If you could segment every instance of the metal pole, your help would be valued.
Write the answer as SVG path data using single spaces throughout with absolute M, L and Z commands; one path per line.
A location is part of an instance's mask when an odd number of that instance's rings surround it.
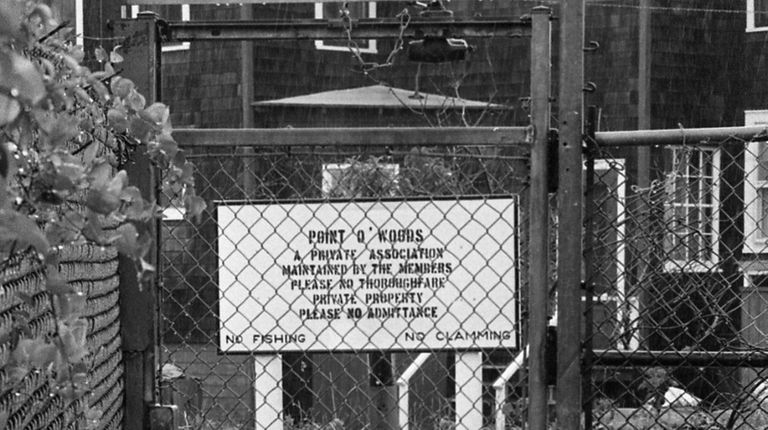
M 240 41 L 241 59 L 241 96 L 242 128 L 252 128 L 255 126 L 254 121 L 253 106 L 254 98 L 254 81 L 255 77 L 254 70 L 253 41 L 248 40 Z M 247 155 L 242 161 L 243 169 L 242 185 L 246 200 L 254 196 L 254 175 L 253 171 L 255 163 L 253 157 L 254 151 L 252 147 L 245 147 L 242 152 Z M 240 14 L 240 18 L 245 21 L 252 20 L 253 16 L 252 5 L 245 4 L 241 6 Z
M 558 337 L 556 409 L 558 430 L 578 430 L 580 426 L 581 400 L 581 347 L 582 305 L 581 301 L 582 233 L 582 210 L 583 204 L 582 159 L 583 85 L 584 80 L 583 55 L 584 27 L 584 0 L 563 0 L 561 4 L 561 21 L 559 118 L 560 122 L 558 211 L 559 215 L 558 236 L 559 246 L 558 269 Z
M 120 310 L 125 386 L 124 415 L 132 418 L 124 423 L 127 430 L 146 428 L 149 424 L 147 420 L 148 406 L 158 401 L 156 378 L 159 367 L 156 342 L 159 338 L 158 315 L 160 272 L 154 280 L 150 288 L 140 286 L 137 279 L 135 264 L 130 257 L 120 255 L 118 259 L 118 271 L 120 275 Z M 137 20 L 119 21 L 112 26 L 115 37 L 134 37 L 134 43 L 124 45 L 121 51 L 125 59 L 121 76 L 131 79 L 145 96 L 148 105 L 160 98 L 160 47 L 156 29 L 157 15 L 142 13 Z M 157 198 L 158 181 L 157 172 L 146 153 L 137 151 L 126 165 L 122 166 L 147 200 L 153 201 Z M 158 267 L 160 244 L 159 223 L 152 225 L 157 245 L 146 258 L 153 266 Z
M 550 7 L 540 6 L 533 9 L 532 18 L 531 62 L 531 122 L 534 132 L 534 139 L 531 151 L 531 172 L 529 238 L 529 303 L 528 342 L 530 350 L 528 386 L 529 392 L 528 421 L 531 430 L 545 430 L 547 426 L 547 401 L 546 352 L 547 309 L 549 282 L 549 206 L 547 184 L 548 172 L 547 153 L 550 124 L 551 56 L 551 44 Z
M 172 41 L 227 40 L 309 40 L 344 39 L 343 24 L 340 20 L 247 21 L 213 22 L 209 21 L 181 22 L 175 21 L 167 22 L 165 37 Z M 455 37 L 489 38 L 530 37 L 530 24 L 515 18 L 500 17 L 495 19 L 482 19 L 460 20 L 447 19 L 433 20 L 415 19 L 409 22 L 405 37 L 414 37 L 419 31 L 425 34 L 450 34 Z M 396 19 L 375 19 L 355 20 L 355 36 L 361 39 L 395 39 L 400 31 L 400 21 Z
M 585 249 L 584 256 L 584 276 L 586 283 L 584 345 L 583 377 L 584 381 L 583 393 L 584 429 L 589 430 L 593 429 L 592 404 L 592 391 L 591 380 L 592 362 L 594 305 L 595 263 L 595 217 L 597 213 L 597 204 L 595 198 L 595 174 L 594 169 L 597 148 L 594 139 L 597 123 L 597 107 L 589 106 L 587 113 L 587 135 L 586 186 L 585 223 L 583 245 Z

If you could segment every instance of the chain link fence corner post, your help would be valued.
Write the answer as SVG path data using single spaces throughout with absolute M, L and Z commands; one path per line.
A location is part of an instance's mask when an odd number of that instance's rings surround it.
M 125 373 L 125 416 L 124 428 L 128 430 L 148 428 L 148 405 L 156 401 L 156 384 L 157 356 L 155 351 L 157 332 L 157 277 L 142 287 L 139 282 L 134 261 L 129 257 L 120 254 L 119 261 L 120 287 L 120 311 Z M 118 21 L 114 25 L 115 36 L 123 39 L 121 52 L 125 59 L 120 76 L 131 79 L 146 96 L 148 105 L 159 99 L 160 46 L 157 31 L 157 15 L 150 13 L 140 13 L 138 19 Z M 136 152 L 124 168 L 148 201 L 156 201 L 158 176 L 146 153 Z M 154 247 L 145 259 L 157 268 L 158 252 Z M 157 225 L 151 225 L 155 232 L 153 236 L 157 239 Z

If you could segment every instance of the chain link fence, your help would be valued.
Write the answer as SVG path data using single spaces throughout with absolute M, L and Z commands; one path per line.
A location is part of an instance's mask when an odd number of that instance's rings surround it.
M 522 426 L 526 396 L 525 331 L 527 269 L 526 260 L 529 155 L 526 143 L 498 145 L 450 146 L 196 146 L 188 149 L 188 157 L 194 158 L 198 193 L 213 203 L 198 222 L 185 221 L 182 207 L 167 210 L 162 230 L 160 320 L 161 400 L 180 404 L 185 426 L 198 429 L 391 428 L 438 429 L 496 427 L 501 429 Z M 184 190 L 167 190 L 171 203 Z
M 600 149 L 592 153 L 585 170 L 587 188 L 585 210 L 586 350 L 586 422 L 591 428 L 760 429 L 768 427 L 768 386 L 765 381 L 766 310 L 766 244 L 765 143 L 746 141 L 733 137 L 720 142 L 708 141 L 673 147 L 645 146 Z M 648 170 L 636 162 L 643 151 L 650 161 Z

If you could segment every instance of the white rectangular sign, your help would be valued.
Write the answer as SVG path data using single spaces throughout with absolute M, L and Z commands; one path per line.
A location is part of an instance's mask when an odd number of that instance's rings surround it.
M 217 210 L 218 222 L 220 348 L 221 352 L 258 352 L 477 349 L 517 346 L 517 206 L 515 198 L 480 199 L 220 205 Z

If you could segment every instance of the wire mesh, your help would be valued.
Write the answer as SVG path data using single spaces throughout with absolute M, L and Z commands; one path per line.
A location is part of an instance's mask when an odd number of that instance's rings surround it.
M 762 238 L 765 201 L 761 191 L 765 165 L 764 143 L 745 141 L 732 137 L 720 142 L 696 142 L 674 147 L 651 147 L 601 148 L 590 159 L 595 169 L 591 178 L 587 178 L 586 255 L 586 298 L 588 367 L 586 409 L 592 428 L 723 428 L 756 429 L 768 426 L 768 400 L 765 381 L 765 306 L 765 242 Z M 647 150 L 651 161 L 647 169 L 636 163 L 638 152 Z
M 384 147 L 361 146 L 255 147 L 196 147 L 187 154 L 197 165 L 197 192 L 213 203 L 198 222 L 183 220 L 183 207 L 167 210 L 162 229 L 160 347 L 162 401 L 178 403 L 190 428 L 221 429 L 258 428 L 360 428 L 385 426 L 422 429 L 477 428 L 494 424 L 501 429 L 522 425 L 525 401 L 524 333 L 526 276 L 528 149 L 522 144 L 490 146 Z M 172 204 L 184 190 L 167 190 Z M 512 365 L 511 377 L 499 381 L 502 372 Z

